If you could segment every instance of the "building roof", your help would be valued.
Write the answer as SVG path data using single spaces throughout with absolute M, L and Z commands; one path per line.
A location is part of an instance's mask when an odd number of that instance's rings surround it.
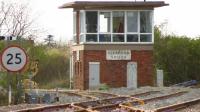
M 163 1 L 145 1 L 147 2 L 143 1 L 73 1 L 75 2 L 71 2 L 64 4 L 58 8 L 72 8 L 80 10 L 83 9 L 130 9 L 134 8 L 132 9 L 143 8 L 152 8 L 166 6 L 170 4 L 167 4 Z

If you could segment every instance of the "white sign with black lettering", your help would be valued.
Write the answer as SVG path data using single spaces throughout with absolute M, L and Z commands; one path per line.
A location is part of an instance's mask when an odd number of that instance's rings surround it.
M 106 59 L 109 60 L 131 60 L 131 50 L 107 50 L 106 53 Z
M 27 55 L 26 53 L 21 47 L 17 46 L 10 46 L 6 48 L 5 48 L 2 53 L 1 58 L 1 62 L 3 67 L 9 71 L 12 72 L 17 72 L 23 69 L 27 63 Z

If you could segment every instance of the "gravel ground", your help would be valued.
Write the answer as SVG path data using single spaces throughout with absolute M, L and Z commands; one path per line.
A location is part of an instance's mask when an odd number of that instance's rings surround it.
M 16 110 L 20 110 L 28 108 L 32 108 L 36 107 L 45 106 L 44 104 L 18 104 L 20 105 L 15 105 L 5 106 L 1 106 L 0 108 L 0 112 L 7 112 Z
M 75 96 L 71 95 L 63 94 L 59 94 L 59 103 L 70 103 L 74 102 L 72 103 L 77 102 L 90 101 L 91 99 L 84 97 L 77 96 L 73 95 Z

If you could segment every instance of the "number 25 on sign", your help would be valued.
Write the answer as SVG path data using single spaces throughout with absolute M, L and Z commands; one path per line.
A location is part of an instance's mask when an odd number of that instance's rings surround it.
M 1 62 L 3 67 L 10 72 L 18 72 L 22 70 L 23 70 L 24 66 L 25 67 L 27 63 L 28 58 L 27 60 L 27 55 L 23 48 L 22 48 L 18 46 L 10 46 L 6 48 L 5 48 L 2 53 L 1 56 Z

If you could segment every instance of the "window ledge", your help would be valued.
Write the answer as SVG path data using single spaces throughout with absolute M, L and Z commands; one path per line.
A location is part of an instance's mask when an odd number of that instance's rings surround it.
M 155 44 L 152 42 L 85 42 L 83 43 L 83 42 L 79 44 Z

